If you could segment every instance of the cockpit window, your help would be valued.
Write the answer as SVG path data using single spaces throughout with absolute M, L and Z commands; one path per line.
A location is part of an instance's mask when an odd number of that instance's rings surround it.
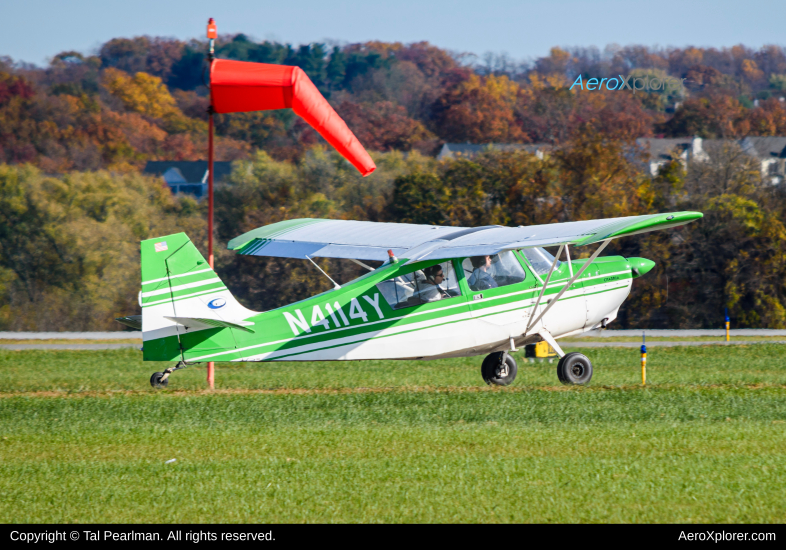
M 450 298 L 461 295 L 456 275 L 451 260 L 406 274 L 398 276 L 379 283 L 377 287 L 392 309 L 399 309 Z
M 464 259 L 462 265 L 470 290 L 478 291 L 515 284 L 524 281 L 526 277 L 526 273 L 516 257 L 510 250 L 496 255 L 478 256 Z
M 549 271 L 554 260 L 554 256 L 541 247 L 535 247 L 522 249 L 522 251 L 531 264 L 536 274 L 541 275 L 546 275 Z M 556 265 L 555 270 L 559 268 L 562 262 L 558 261 Z

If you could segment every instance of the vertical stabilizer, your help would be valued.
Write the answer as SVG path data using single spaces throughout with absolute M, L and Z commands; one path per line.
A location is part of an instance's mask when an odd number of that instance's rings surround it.
M 178 233 L 141 242 L 141 265 L 142 283 L 141 298 L 144 359 L 164 361 L 185 360 L 210 350 L 231 349 L 235 347 L 232 329 L 228 327 L 256 314 L 239 304 L 185 233 Z M 210 324 L 211 320 L 222 322 Z

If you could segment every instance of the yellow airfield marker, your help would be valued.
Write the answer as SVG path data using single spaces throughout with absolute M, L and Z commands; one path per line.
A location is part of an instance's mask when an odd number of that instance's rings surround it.
M 643 331 L 642 335 L 641 358 L 641 364 L 642 386 L 646 385 L 646 364 L 647 356 L 645 338 L 645 334 Z

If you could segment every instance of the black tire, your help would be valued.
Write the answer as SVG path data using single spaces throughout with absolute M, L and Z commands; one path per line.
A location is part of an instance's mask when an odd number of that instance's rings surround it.
M 573 352 L 565 355 L 559 362 L 557 368 L 557 374 L 559 379 L 563 384 L 572 385 L 585 385 L 589 383 L 593 374 L 593 369 L 592 364 L 586 356 L 577 352 Z
M 510 384 L 515 380 L 517 373 L 517 364 L 514 358 L 510 355 L 506 355 L 507 375 L 502 375 L 500 371 L 502 356 L 503 352 L 498 352 L 488 355 L 484 360 L 481 369 L 481 373 L 484 380 L 488 385 L 497 385 L 506 386 Z
M 153 388 L 159 389 L 166 388 L 168 385 L 169 380 L 167 379 L 162 380 L 164 373 L 160 372 L 157 372 L 152 375 L 150 379 L 150 383 Z

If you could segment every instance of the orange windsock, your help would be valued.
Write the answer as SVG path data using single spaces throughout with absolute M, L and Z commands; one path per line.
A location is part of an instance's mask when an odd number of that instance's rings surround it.
M 215 112 L 220 113 L 242 112 L 291 108 L 308 123 L 365 177 L 376 169 L 374 162 L 353 133 L 317 89 L 309 78 L 299 67 L 215 59 L 212 64 L 210 73 L 212 105 Z

